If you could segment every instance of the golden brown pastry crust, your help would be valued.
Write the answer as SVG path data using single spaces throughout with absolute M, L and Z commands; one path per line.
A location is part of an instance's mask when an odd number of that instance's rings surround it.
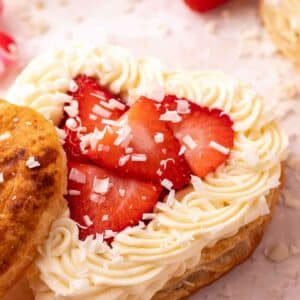
M 282 53 L 293 61 L 300 67 L 300 2 L 297 0 L 277 0 L 279 1 L 271 0 L 260 0 L 260 13 L 263 20 L 265 26 L 271 38 L 276 45 Z
M 63 197 L 66 187 L 66 161 L 64 152 L 59 143 L 54 126 L 38 113 L 29 108 L 19 107 L 0 100 L 0 135 L 6 132 L 10 133 L 12 137 L 0 141 L 0 170 L 4 175 L 4 182 L 0 184 L 0 297 L 11 287 L 24 272 L 34 259 L 37 252 L 37 246 L 43 242 L 49 231 L 52 221 L 64 210 L 65 204 Z M 34 168 L 28 168 L 25 163 L 31 155 L 40 163 L 40 167 Z
M 153 300 L 166 300 L 164 299 L 180 300 L 187 299 L 190 295 L 194 293 L 199 289 L 212 283 L 220 277 L 224 275 L 233 268 L 246 260 L 256 248 L 261 240 L 265 230 L 273 215 L 275 205 L 281 189 L 277 187 L 277 189 L 272 190 L 268 196 L 268 203 L 271 211 L 269 215 L 261 217 L 249 224 L 241 228 L 237 234 L 231 237 L 218 241 L 213 247 L 209 248 L 207 247 L 203 249 L 201 264 L 192 270 L 190 270 L 180 278 L 174 278 L 160 291 L 153 297 Z

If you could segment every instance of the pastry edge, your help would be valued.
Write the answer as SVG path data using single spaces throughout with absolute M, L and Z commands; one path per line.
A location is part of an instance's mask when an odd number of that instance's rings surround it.
M 225 275 L 234 268 L 248 259 L 252 254 L 260 243 L 265 231 L 273 216 L 276 203 L 280 194 L 280 192 L 284 184 L 284 167 L 282 163 L 283 170 L 280 181 L 282 182 L 279 187 L 270 191 L 267 197 L 267 201 L 270 208 L 270 214 L 260 217 L 254 221 L 242 227 L 236 235 L 219 241 L 212 247 L 207 247 L 202 250 L 202 257 L 201 262 L 198 266 L 191 270 L 188 270 L 181 278 L 173 278 L 158 292 L 154 296 L 151 300 L 161 300 L 165 299 L 180 300 L 186 299 L 201 288 L 211 284 L 221 277 Z
M 62 180 L 57 188 L 55 192 L 55 196 L 51 196 L 46 206 L 41 213 L 37 224 L 35 227 L 34 231 L 30 232 L 31 236 L 30 239 L 24 240 L 17 250 L 14 258 L 14 262 L 10 264 L 5 272 L 0 273 L 0 299 L 2 299 L 18 282 L 21 278 L 25 276 L 27 271 L 31 266 L 38 253 L 38 248 L 44 241 L 48 235 L 53 222 L 60 216 L 62 211 L 64 211 L 67 206 L 67 202 L 63 196 L 65 194 L 67 185 L 67 161 L 65 153 L 57 138 L 57 143 L 59 155 L 59 167 L 61 170 L 59 175 Z M 41 114 L 27 107 L 17 106 L 7 103 L 7 105 L 18 107 L 18 109 L 23 109 L 34 112 L 39 117 L 36 117 L 44 122 L 48 122 Z M 7 102 L 3 100 L 0 100 L 0 104 Z M 53 126 L 53 134 L 56 134 L 54 128 Z
M 237 234 L 229 238 L 220 240 L 211 248 L 207 247 L 202 250 L 202 263 L 195 268 L 186 272 L 181 278 L 173 278 L 159 291 L 153 296 L 152 300 L 163 300 L 167 299 L 178 300 L 182 300 L 186 299 L 198 291 L 202 288 L 214 283 L 217 280 L 228 273 L 233 269 L 247 260 L 255 250 L 259 244 L 268 225 L 272 219 L 277 201 L 284 183 L 284 164 L 282 164 L 281 184 L 278 188 L 271 190 L 267 198 L 270 209 L 270 214 L 260 217 L 254 221 L 242 227 Z M 27 274 L 27 280 L 34 278 L 38 273 L 37 269 L 32 265 Z M 203 265 L 203 259 L 205 262 Z

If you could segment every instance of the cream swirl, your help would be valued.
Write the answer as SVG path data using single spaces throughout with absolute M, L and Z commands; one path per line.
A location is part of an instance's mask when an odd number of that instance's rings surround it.
M 272 39 L 277 46 L 285 55 L 291 59 L 298 65 L 300 64 L 300 58 L 299 54 L 300 46 L 300 41 L 299 37 L 300 31 L 300 4 L 298 0 L 262 0 L 261 3 L 261 11 L 264 23 Z
M 155 60 L 149 59 L 136 60 L 123 49 L 109 46 L 91 48 L 81 47 L 47 54 L 33 61 L 19 77 L 9 93 L 8 99 L 33 107 L 52 119 L 55 124 L 59 124 L 63 109 L 63 103 L 70 100 L 65 94 L 72 86 L 73 78 L 82 73 L 96 77 L 114 93 L 120 93 L 127 99 L 129 104 L 133 102 L 138 94 L 174 94 L 180 97 L 184 97 L 199 104 L 224 110 L 234 121 L 235 141 L 231 156 L 227 162 L 203 180 L 201 190 L 190 187 L 177 193 L 172 207 L 160 202 L 155 207 L 155 218 L 146 227 L 142 224 L 124 230 L 116 236 L 111 249 L 99 237 L 93 240 L 89 237 L 85 242 L 78 240 L 78 229 L 76 223 L 68 217 L 68 213 L 54 223 L 48 239 L 41 248 L 36 264 L 38 271 L 33 287 L 39 300 L 54 299 L 127 299 L 149 299 L 173 277 L 180 276 L 201 262 L 201 251 L 204 247 L 212 245 L 221 239 L 236 234 L 241 227 L 261 216 L 270 213 L 266 198 L 271 189 L 278 187 L 281 174 L 281 162 L 285 157 L 288 140 L 276 121 L 266 117 L 266 112 L 262 99 L 250 88 L 227 76 L 220 72 L 201 72 L 169 71 Z

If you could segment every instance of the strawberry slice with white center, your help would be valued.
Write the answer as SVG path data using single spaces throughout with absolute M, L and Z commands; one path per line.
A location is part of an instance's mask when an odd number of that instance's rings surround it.
M 65 151 L 67 152 L 68 156 L 77 161 L 86 162 L 86 156 L 80 145 L 83 139 L 85 139 L 84 135 L 93 132 L 96 128 L 102 131 L 105 126 L 105 121 L 116 120 L 120 118 L 125 113 L 128 108 L 124 103 L 107 89 L 101 86 L 95 78 L 90 77 L 83 75 L 79 75 L 74 80 L 77 87 L 75 92 L 69 92 L 68 94 L 73 97 L 73 101 L 68 105 L 65 106 L 66 115 L 70 114 L 66 119 L 63 127 L 67 135 L 64 146 Z
M 90 151 L 89 156 L 92 161 L 98 165 L 112 170 L 116 170 L 119 174 L 130 176 L 142 180 L 169 183 L 167 188 L 172 188 L 179 189 L 188 184 L 190 180 L 190 169 L 184 158 L 179 156 L 180 144 L 173 134 L 165 121 L 160 120 L 160 113 L 155 102 L 146 98 L 141 97 L 137 102 L 133 104 L 126 114 L 120 120 L 120 127 L 113 127 L 111 132 L 108 131 L 103 138 L 99 140 L 96 150 Z
M 67 199 L 69 204 L 72 219 L 76 221 L 79 225 L 80 231 L 80 239 L 84 240 L 87 236 L 104 233 L 104 237 L 110 238 L 116 233 L 129 226 L 133 226 L 139 223 L 142 219 L 144 213 L 151 213 L 162 192 L 162 187 L 157 184 L 142 182 L 138 180 L 129 178 L 122 178 L 111 172 L 99 167 L 90 165 L 73 162 L 68 163 L 69 170 L 68 193 Z
M 179 99 L 174 96 L 166 96 L 160 107 L 161 114 L 164 114 L 168 111 L 176 111 L 181 119 L 178 123 L 169 121 L 168 124 L 176 137 L 180 142 L 182 146 L 181 151 L 194 174 L 200 177 L 204 177 L 209 173 L 215 171 L 218 166 L 225 162 L 228 158 L 234 142 L 234 132 L 232 128 L 233 124 L 229 116 L 225 114 L 221 110 L 204 108 L 184 99 Z

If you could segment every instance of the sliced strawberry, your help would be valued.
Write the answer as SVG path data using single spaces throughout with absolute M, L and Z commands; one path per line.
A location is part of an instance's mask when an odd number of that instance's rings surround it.
M 172 183 L 172 188 L 179 189 L 188 184 L 190 177 L 190 170 L 184 158 L 179 156 L 180 145 L 178 141 L 174 136 L 167 123 L 159 119 L 160 113 L 155 102 L 142 97 L 135 103 L 125 115 L 123 119 L 128 118 L 128 123 L 121 128 L 114 127 L 112 132 L 107 132 L 103 139 L 99 140 L 98 149 L 89 152 L 90 159 L 100 166 L 112 170 L 116 170 L 121 174 L 126 175 L 143 180 L 149 180 L 157 182 L 161 182 L 165 179 Z M 126 142 L 119 145 L 117 141 L 118 138 L 123 138 L 128 141 L 126 146 Z
M 115 232 L 119 232 L 129 226 L 136 225 L 143 218 L 143 214 L 152 212 L 153 208 L 159 199 L 162 189 L 160 185 L 142 182 L 134 179 L 122 178 L 107 170 L 91 165 L 70 162 L 68 163 L 69 171 L 68 193 L 67 197 L 72 219 L 80 224 L 80 237 L 83 241 L 89 235 L 94 235 L 97 233 L 105 233 L 106 229 Z
M 215 8 L 223 4 L 229 0 L 184 0 L 187 5 L 192 9 L 199 12 L 205 12 Z
M 68 94 L 72 96 L 74 100 L 78 105 L 78 115 L 71 115 L 71 120 L 67 117 L 64 122 L 63 127 L 67 135 L 64 146 L 64 148 L 70 158 L 77 161 L 85 162 L 86 160 L 85 153 L 82 152 L 80 145 L 80 136 L 85 133 L 93 132 L 95 128 L 101 130 L 106 126 L 101 122 L 105 119 L 116 120 L 127 110 L 127 106 L 123 104 L 121 100 L 116 97 L 105 88 L 100 85 L 95 78 L 89 77 L 84 75 L 80 75 L 75 78 L 77 88 L 75 92 L 69 92 Z M 70 129 L 67 123 L 70 121 L 75 122 L 77 128 L 81 127 L 82 130 L 78 130 Z M 72 108 L 74 103 L 69 104 L 71 105 L 65 107 L 65 110 L 71 114 L 74 112 Z M 75 103 L 75 112 L 77 111 Z M 102 113 L 102 116 L 98 115 Z
M 234 133 L 232 127 L 233 124 L 229 116 L 220 110 L 216 109 L 209 110 L 208 108 L 201 107 L 184 99 L 179 99 L 174 96 L 166 96 L 160 107 L 161 114 L 163 114 L 167 111 L 176 111 L 180 117 L 180 122 L 167 122 L 176 137 L 184 147 L 182 151 L 187 162 L 195 175 L 202 177 L 213 171 L 227 159 L 230 151 L 233 146 L 234 138 Z
M 75 78 L 75 81 L 78 87 L 75 92 L 69 92 L 68 94 L 74 98 L 78 103 L 79 116 L 82 122 L 82 126 L 86 127 L 88 132 L 92 132 L 96 126 L 100 130 L 105 126 L 100 122 L 104 119 L 117 120 L 127 109 L 126 105 L 115 95 L 114 95 L 107 89 L 99 84 L 97 80 L 94 78 L 83 75 L 80 75 Z

